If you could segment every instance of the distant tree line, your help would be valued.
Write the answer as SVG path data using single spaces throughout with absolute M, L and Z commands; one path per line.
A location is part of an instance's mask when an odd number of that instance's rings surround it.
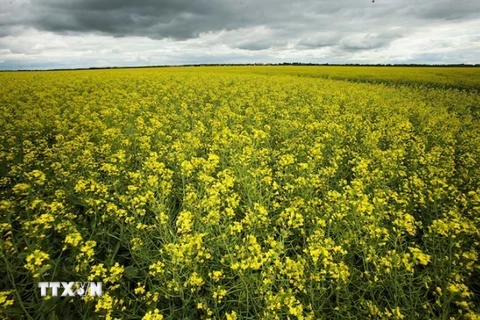
M 52 71 L 75 70 L 92 70 L 115 69 L 144 68 L 160 68 L 183 67 L 205 67 L 226 66 L 224 67 L 233 66 L 342 66 L 365 67 L 438 67 L 469 67 L 467 68 L 476 67 L 480 67 L 480 64 L 407 64 L 364 64 L 350 63 L 342 64 L 320 63 L 285 62 L 281 63 L 220 63 L 198 64 L 167 65 L 137 66 L 90 67 L 88 68 L 63 68 L 43 70 L 33 69 L 11 70 L 0 70 L 0 72 L 5 71 Z

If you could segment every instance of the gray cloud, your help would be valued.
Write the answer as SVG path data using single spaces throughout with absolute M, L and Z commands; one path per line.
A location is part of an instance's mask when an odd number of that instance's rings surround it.
M 212 1 L 205 1 L 163 0 L 159 1 L 145 0 L 127 1 L 123 0 L 117 1 L 110 0 L 102 1 L 85 1 L 33 0 L 30 8 L 32 25 L 38 29 L 55 32 L 96 32 L 118 36 L 127 36 L 131 35 L 146 36 L 157 39 L 167 38 L 182 39 L 197 37 L 200 33 L 217 29 L 219 25 L 226 23 L 223 19 L 225 15 L 221 14 L 215 21 L 208 12 L 222 11 L 224 7 L 220 2 Z
M 473 17 L 477 17 L 480 12 L 480 2 L 473 0 L 462 0 L 458 1 L 448 0 L 440 0 L 438 1 L 414 2 L 417 4 L 405 7 L 405 13 L 414 15 L 421 19 L 448 20 L 455 20 Z
M 255 50 L 253 51 L 260 50 L 265 50 L 270 48 L 273 46 L 271 42 L 267 41 L 259 40 L 255 41 L 248 42 L 242 43 L 240 43 L 236 45 L 236 48 L 247 50 Z
M 138 37 L 135 46 L 152 38 L 157 44 L 167 46 L 171 53 L 189 49 L 193 50 L 217 48 L 230 48 L 229 56 L 239 58 L 245 51 L 244 59 L 250 59 L 249 53 L 267 52 L 261 57 L 280 58 L 285 57 L 314 59 L 310 52 L 329 50 L 331 54 L 344 57 L 346 63 L 355 59 L 354 54 L 388 49 L 393 43 L 403 39 L 413 39 L 416 34 L 446 25 L 472 23 L 480 28 L 480 1 L 468 0 L 376 0 L 374 4 L 369 0 L 244 0 L 227 1 L 223 0 L 15 0 L 0 0 L 0 41 L 0 48 L 4 47 L 10 51 L 0 51 L 0 59 L 6 63 L 11 59 L 20 59 L 14 54 L 34 55 L 57 50 L 75 50 L 41 43 L 40 38 L 49 34 L 58 35 L 55 41 L 65 41 L 63 36 L 82 39 L 86 37 L 94 43 L 92 36 L 123 39 Z M 462 30 L 470 36 L 466 42 L 478 49 L 477 30 Z M 120 55 L 126 52 L 126 48 L 120 45 L 110 55 Z M 14 39 L 22 36 L 29 37 L 29 42 L 21 43 Z M 436 42 L 439 47 L 448 46 L 450 39 Z M 429 56 L 445 58 L 445 54 L 432 54 Z M 27 36 L 33 32 L 38 35 L 37 39 Z M 454 59 L 451 54 L 446 54 L 448 60 Z M 154 48 L 153 42 L 148 42 Z
M 355 34 L 344 37 L 339 41 L 339 47 L 344 50 L 348 51 L 367 50 L 376 49 L 384 47 L 388 45 L 392 41 L 403 36 L 400 32 L 391 31 L 377 34 Z
M 330 33 L 326 32 L 324 33 L 314 34 L 310 36 L 305 37 L 298 42 L 297 45 L 298 48 L 305 48 L 310 49 L 317 48 L 328 47 L 332 46 L 336 44 L 342 39 L 342 35 L 338 33 L 332 32 Z
M 56 32 L 95 32 L 117 36 L 145 36 L 156 39 L 170 38 L 183 40 L 196 37 L 205 32 L 267 26 L 273 29 L 291 31 L 291 36 L 299 36 L 304 30 L 317 31 L 333 30 L 348 31 L 363 31 L 376 28 L 380 29 L 391 24 L 400 25 L 413 20 L 421 24 L 427 19 L 458 19 L 468 17 L 480 12 L 480 2 L 471 0 L 449 1 L 379 0 L 374 4 L 367 0 L 304 0 L 293 2 L 289 0 L 238 0 L 234 1 L 214 0 L 95 0 L 33 0 L 16 5 L 8 5 L 9 0 L 2 0 L 7 13 L 14 7 L 18 10 L 4 24 L 27 24 L 41 30 Z

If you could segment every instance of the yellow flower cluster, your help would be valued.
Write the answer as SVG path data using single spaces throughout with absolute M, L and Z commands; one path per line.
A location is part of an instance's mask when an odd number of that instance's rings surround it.
M 21 318 L 26 311 L 34 318 L 68 318 L 79 314 L 86 318 L 123 319 L 457 319 L 479 318 L 478 276 L 480 271 L 480 68 L 430 68 L 256 67 L 163 68 L 48 72 L 0 73 L 0 256 L 0 317 Z M 103 296 L 64 300 L 39 297 L 38 281 L 102 281 Z
M 50 267 L 49 261 L 49 257 L 50 258 L 48 254 L 42 251 L 37 249 L 26 257 L 26 262 L 27 262 L 24 267 L 32 273 L 34 278 L 37 278 Z
M 0 305 L 2 309 L 2 311 L 0 311 L 0 314 L 6 310 L 8 306 L 10 306 L 14 304 L 14 300 L 12 298 L 11 300 L 12 291 L 0 291 Z
M 155 309 L 155 310 L 147 312 L 142 318 L 142 320 L 161 320 L 165 318 L 161 315 L 159 310 L 157 309 Z

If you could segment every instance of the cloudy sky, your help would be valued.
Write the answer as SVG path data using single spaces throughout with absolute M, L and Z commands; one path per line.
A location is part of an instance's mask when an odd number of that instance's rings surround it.
M 292 62 L 341 63 L 480 63 L 480 0 L 374 0 L 313 0 L 0 0 L 0 69 L 19 69 L 72 68 L 98 66 L 121 66 L 208 63 Z

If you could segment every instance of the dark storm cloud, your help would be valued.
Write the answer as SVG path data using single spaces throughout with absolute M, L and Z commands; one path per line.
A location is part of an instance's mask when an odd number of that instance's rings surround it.
M 56 32 L 96 32 L 108 34 L 115 36 L 127 36 L 131 35 L 146 36 L 157 39 L 165 38 L 186 39 L 198 36 L 202 32 L 218 29 L 218 25 L 224 24 L 222 11 L 224 7 L 214 1 L 187 1 L 163 0 L 159 1 L 147 0 L 125 1 L 126 0 L 115 1 L 111 0 L 101 1 L 83 0 L 85 1 L 32 0 L 31 10 L 36 12 L 32 16 L 32 24 L 38 29 Z M 219 18 L 212 19 L 211 12 L 220 12 Z
M 253 27 L 262 25 L 277 29 L 293 30 L 310 26 L 327 27 L 330 15 L 340 12 L 343 6 L 333 1 L 301 1 L 294 3 L 283 0 L 279 1 L 267 0 L 262 1 L 246 0 L 227 1 L 217 0 L 144 0 L 130 1 L 122 0 L 118 1 L 110 0 L 103 1 L 81 0 L 32 0 L 29 10 L 31 14 L 30 23 L 38 29 L 55 32 L 97 32 L 109 34 L 116 36 L 145 36 L 156 39 L 169 38 L 182 40 L 197 37 L 202 33 Z M 353 8 L 353 1 L 348 1 L 347 8 Z
M 184 40 L 197 37 L 202 33 L 226 30 L 249 29 L 262 26 L 274 30 L 274 34 L 265 36 L 250 34 L 251 39 L 223 39 L 229 47 L 254 51 L 285 47 L 290 42 L 296 42 L 295 48 L 300 49 L 331 47 L 347 51 L 372 50 L 388 46 L 391 42 L 402 36 L 383 29 L 391 27 L 413 28 L 435 21 L 469 18 L 476 12 L 480 12 L 480 1 L 449 1 L 377 0 L 374 4 L 369 1 L 355 0 L 334 1 L 330 0 L 318 1 L 306 0 L 293 2 L 289 0 L 241 0 L 233 1 L 211 0 L 197 0 L 193 1 L 179 0 L 95 1 L 91 0 L 32 0 L 32 7 L 31 23 L 35 28 L 59 33 L 72 32 L 80 33 L 94 32 L 116 36 L 144 36 L 156 39 L 171 38 L 177 40 Z
M 68 32 L 86 33 L 95 32 L 117 36 L 145 36 L 156 39 L 169 38 L 181 40 L 198 37 L 201 33 L 264 26 L 274 29 L 290 32 L 290 37 L 299 38 L 304 46 L 320 46 L 331 43 L 302 33 L 324 31 L 369 32 L 376 28 L 380 29 L 392 24 L 401 25 L 408 21 L 421 24 L 428 19 L 458 19 L 471 16 L 480 11 L 480 1 L 461 0 L 457 1 L 447 1 L 429 0 L 425 1 L 403 0 L 377 0 L 374 4 L 367 0 L 345 0 L 341 1 L 327 0 L 303 0 L 293 2 L 289 0 L 238 0 L 232 1 L 216 0 L 43 0 L 31 0 L 30 3 L 24 3 L 20 17 L 15 15 L 6 20 L 7 24 L 26 24 L 41 30 L 63 33 Z

